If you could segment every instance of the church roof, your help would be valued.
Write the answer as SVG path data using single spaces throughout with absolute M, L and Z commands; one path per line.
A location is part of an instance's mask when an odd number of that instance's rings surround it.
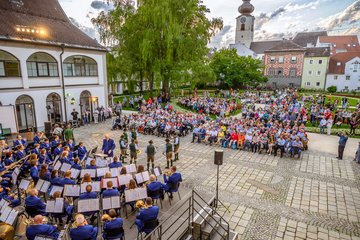
M 349 52 L 339 53 L 331 57 L 329 63 L 329 74 L 344 74 L 345 72 L 345 64 L 351 60 L 357 57 L 360 57 L 360 51 L 356 52 Z
M 72 24 L 64 12 L 57 0 L 0 0 L 0 13 L 2 20 L 0 23 L 0 40 L 5 40 L 36 43 L 38 44 L 57 45 L 64 44 L 68 47 L 92 49 L 103 51 L 107 50 L 96 41 L 97 40 L 91 38 Z
M 257 54 L 264 54 L 264 52 L 274 47 L 280 43 L 282 41 L 280 40 L 277 40 L 273 41 L 264 41 L 252 42 L 249 48 Z
M 303 32 L 299 33 L 293 38 L 293 42 L 303 47 L 308 47 L 309 45 L 313 47 L 316 46 L 318 38 L 321 36 L 327 36 L 327 32 L 325 31 L 321 31 L 319 32 Z
M 291 40 L 282 40 L 275 46 L 264 52 L 271 52 L 288 51 L 305 51 L 305 48 L 295 43 Z
M 329 57 L 330 55 L 330 48 L 328 47 L 316 47 L 312 48 L 307 48 L 305 53 L 305 57 Z

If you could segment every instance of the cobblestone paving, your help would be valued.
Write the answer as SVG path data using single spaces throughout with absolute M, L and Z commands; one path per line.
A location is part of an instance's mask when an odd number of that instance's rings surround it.
M 220 199 L 229 208 L 230 213 L 226 212 L 224 208 L 219 210 L 230 223 L 230 227 L 240 234 L 241 239 L 360 239 L 360 166 L 349 159 L 339 161 L 331 154 L 322 154 L 320 150 L 311 149 L 310 141 L 310 150 L 303 154 L 301 159 L 280 158 L 263 154 L 255 154 L 248 152 L 229 150 L 225 150 L 224 163 L 220 168 L 219 195 Z M 183 185 L 188 188 L 192 188 L 204 195 L 214 195 L 216 186 L 216 167 L 213 163 L 215 147 L 207 146 L 203 144 L 191 143 L 191 136 L 181 138 L 181 147 L 180 160 L 176 164 L 184 179 Z M 86 147 L 101 145 L 102 139 L 105 132 L 109 132 L 111 136 L 117 143 L 122 131 L 110 131 L 110 121 L 81 128 L 75 131 L 76 140 L 85 142 Z M 156 157 L 156 165 L 165 166 L 165 159 L 162 152 L 165 141 L 161 138 L 140 135 L 139 140 L 139 146 L 142 150 L 139 160 L 139 164 L 145 164 L 145 157 L 144 150 L 149 140 L 153 138 L 154 144 L 159 148 Z M 120 152 L 118 147 L 116 153 Z

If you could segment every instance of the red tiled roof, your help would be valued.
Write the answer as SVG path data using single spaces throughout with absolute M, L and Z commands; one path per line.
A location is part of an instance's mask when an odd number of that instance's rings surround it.
M 319 42 L 322 43 L 330 43 L 332 48 L 335 49 L 346 49 L 348 52 L 353 51 L 360 51 L 359 40 L 357 36 L 355 35 L 346 35 L 344 36 L 320 36 L 319 38 Z
M 291 40 L 285 40 L 281 41 L 275 46 L 264 52 L 271 52 L 288 51 L 305 51 L 305 48 L 295 43 Z
M 344 74 L 345 72 L 345 64 L 352 59 L 356 57 L 360 57 L 360 51 L 356 52 L 349 52 L 339 53 L 331 57 L 330 56 L 329 69 L 329 74 Z M 337 64 L 340 63 L 340 65 Z
M 72 24 L 64 12 L 57 0 L 0 0 L 0 15 L 2 20 L 0 22 L 0 40 L 22 41 L 42 44 L 57 45 L 64 44 L 67 46 L 79 48 L 89 48 L 103 51 L 107 50 L 95 40 L 91 38 Z M 38 29 L 43 30 L 43 34 L 37 33 L 32 33 L 31 30 L 35 30 Z M 26 28 L 30 30 L 30 32 L 26 32 Z M 25 32 L 20 31 L 24 28 Z

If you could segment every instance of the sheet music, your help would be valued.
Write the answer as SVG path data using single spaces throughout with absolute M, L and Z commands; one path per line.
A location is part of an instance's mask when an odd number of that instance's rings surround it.
M 64 199 L 62 198 L 56 198 L 55 202 L 54 211 L 56 213 L 62 213 L 64 210 Z
M 12 177 L 11 181 L 13 185 L 16 185 L 18 176 L 19 175 L 14 172 L 12 173 Z
M 117 177 L 119 175 L 120 171 L 120 169 L 118 168 L 111 168 L 110 170 L 112 177 Z
M 124 175 L 120 175 L 118 176 L 118 180 L 120 187 L 121 185 L 125 185 L 129 184 L 130 180 L 134 178 L 132 176 L 131 174 L 128 174 Z
M 148 171 L 144 171 L 143 173 L 142 171 L 142 175 L 144 182 L 149 181 L 150 176 Z
M 44 182 L 40 190 L 38 191 L 45 193 L 47 192 L 51 184 L 49 181 L 44 181 Z
M 103 210 L 107 210 L 112 208 L 111 202 L 111 198 L 109 197 L 105 198 L 103 198 L 102 201 L 102 208 Z
M 5 222 L 6 222 L 6 220 L 12 209 L 11 208 L 7 206 L 7 208 L 6 206 L 2 212 L 1 216 L 0 217 L 0 221 Z
M 39 179 L 36 185 L 35 186 L 35 190 L 36 188 L 39 192 L 44 182 L 44 180 L 43 179 Z M 21 183 L 20 184 L 21 186 Z
M 57 155 L 54 160 L 55 163 L 60 157 L 60 155 Z
M 99 199 L 97 198 L 95 199 L 91 199 L 79 200 L 78 203 L 78 212 L 82 213 L 86 212 L 97 211 L 99 210 Z
M 80 174 L 80 170 L 72 168 L 70 169 L 71 171 L 71 178 L 73 179 L 77 179 L 78 178 Z
M 30 182 L 30 180 L 24 179 L 22 179 L 19 185 L 19 188 L 25 190 L 27 190 L 29 186 Z M 40 179 L 39 180 L 40 182 Z
M 4 199 L 1 199 L 0 204 L 0 215 L 2 213 L 5 208 L 9 206 L 10 203 Z
M 95 192 L 100 192 L 101 190 L 101 182 L 99 181 L 94 181 L 96 182 L 86 183 L 82 183 L 81 186 L 81 190 L 80 188 L 81 193 L 87 192 L 86 191 L 86 187 L 87 185 L 91 185 L 92 187 L 92 191 Z
M 86 173 L 90 174 L 91 178 L 95 178 L 96 176 L 96 169 L 82 169 L 81 172 L 80 177 L 83 178 Z
M 154 168 L 153 171 L 154 175 L 157 177 L 161 175 L 162 173 L 161 169 L 158 167 L 156 168 Z
M 143 178 L 141 173 L 137 173 L 136 175 L 135 173 L 135 178 L 137 183 L 139 184 L 144 182 Z
M 107 182 L 111 181 L 112 183 L 113 181 L 113 187 L 118 187 L 118 183 L 117 178 L 103 178 L 101 182 L 101 187 L 103 188 L 107 188 Z
M 67 163 L 63 163 L 60 170 L 62 172 L 66 172 L 66 171 L 71 169 L 71 165 Z
M 120 196 L 112 196 L 111 199 L 111 204 L 112 208 L 116 209 L 119 208 L 120 208 Z
M 96 164 L 99 168 L 106 167 L 108 164 L 107 160 L 100 158 L 96 158 Z
M 16 220 L 17 216 L 18 216 L 18 212 L 17 211 L 13 209 L 10 213 L 6 221 L 6 223 L 11 224 L 9 225 L 13 225 Z
M 147 197 L 147 193 L 146 188 L 137 188 L 135 189 L 125 190 L 125 198 L 126 202 L 132 202 L 137 200 L 144 199 Z
M 64 196 L 73 197 L 78 197 L 80 194 L 80 186 L 78 185 L 65 185 L 64 188 Z
M 136 173 L 137 169 L 136 171 L 136 165 L 135 164 L 131 164 L 126 166 L 127 172 L 128 173 Z
M 48 201 L 47 201 L 46 205 L 45 212 L 50 213 L 54 212 L 55 205 L 55 201 L 54 200 L 50 200 Z
M 60 169 L 62 165 L 60 161 L 56 161 L 55 165 L 54 166 L 54 170 L 59 170 Z
M 16 168 L 15 168 L 13 172 L 14 174 L 19 175 L 20 173 L 20 168 L 18 167 Z
M 106 173 L 111 171 L 109 169 L 108 167 L 103 167 L 95 169 L 97 170 L 97 177 L 101 177 L 105 176 Z
M 50 192 L 50 196 L 52 196 L 55 192 L 60 191 L 62 194 L 63 188 L 62 186 L 52 186 L 52 188 Z

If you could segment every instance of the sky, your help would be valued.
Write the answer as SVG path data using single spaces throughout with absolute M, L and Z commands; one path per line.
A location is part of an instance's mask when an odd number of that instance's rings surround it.
M 355 35 L 360 34 L 360 0 L 252 0 L 251 2 L 255 8 L 253 15 L 255 16 L 255 41 L 288 38 L 294 37 L 297 32 L 327 30 L 329 35 Z M 230 43 L 234 43 L 235 33 L 236 17 L 240 15 L 237 8 L 242 4 L 242 0 L 203 0 L 203 3 L 212 11 L 208 14 L 208 18 L 219 17 L 223 19 L 224 27 L 211 41 L 210 46 L 219 48 L 223 47 L 227 47 Z M 91 23 L 91 18 L 96 17 L 100 11 L 111 9 L 111 6 L 107 5 L 105 0 L 59 0 L 64 10 L 73 23 L 93 38 L 98 38 L 96 30 Z

